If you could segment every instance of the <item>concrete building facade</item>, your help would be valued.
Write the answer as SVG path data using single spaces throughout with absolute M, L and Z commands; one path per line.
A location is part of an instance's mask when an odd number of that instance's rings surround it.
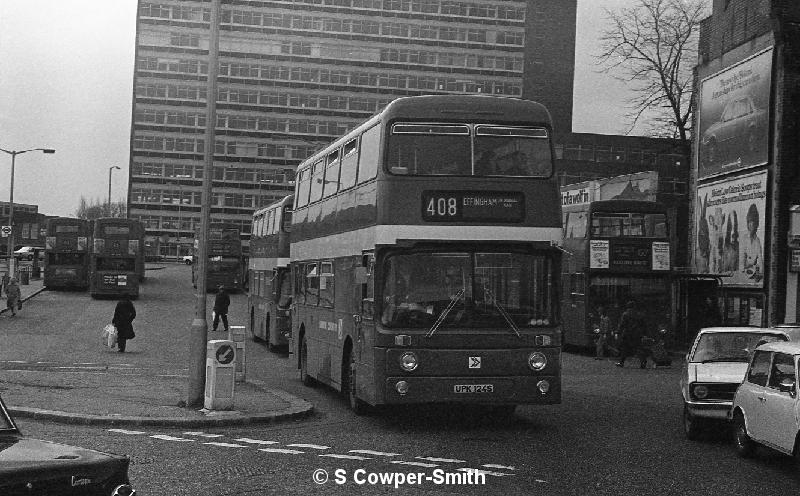
M 222 1 L 212 208 L 212 219 L 238 223 L 249 236 L 251 212 L 288 194 L 293 188 L 295 167 L 307 156 L 380 110 L 390 101 L 401 96 L 444 93 L 494 94 L 539 100 L 550 108 L 557 130 L 571 131 L 576 0 L 272 0 Z M 211 3 L 207 0 L 140 0 L 138 9 L 128 197 L 129 216 L 144 223 L 147 233 L 146 246 L 149 253 L 173 258 L 190 252 L 194 228 L 199 224 L 203 168 L 205 116 L 207 60 Z
M 798 274 L 800 270 L 800 218 L 793 217 L 800 214 L 800 168 L 798 164 L 798 107 L 800 100 L 800 4 L 793 0 L 714 0 L 712 15 L 701 25 L 700 56 L 696 71 L 695 94 L 697 105 L 694 127 L 694 153 L 690 188 L 692 195 L 692 259 L 695 271 L 717 274 L 723 283 L 720 298 L 721 323 L 758 326 L 800 321 Z

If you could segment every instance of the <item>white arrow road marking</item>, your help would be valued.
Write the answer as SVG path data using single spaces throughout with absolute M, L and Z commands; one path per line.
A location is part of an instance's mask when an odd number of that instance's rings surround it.
M 421 457 L 417 456 L 416 459 L 425 460 L 433 462 L 450 463 L 465 463 L 467 462 L 463 460 L 443 458 L 427 457 Z
M 510 474 L 479 469 L 473 468 L 458 468 L 457 471 L 470 472 L 477 474 L 491 475 L 499 477 L 506 476 L 512 476 L 515 474 Z
M 267 445 L 278 444 L 278 442 L 276 441 L 259 440 L 255 439 L 247 438 L 236 438 L 238 439 L 234 439 L 234 441 L 260 445 Z
M 210 434 L 202 432 L 194 431 L 187 431 L 189 432 L 185 432 L 182 434 L 189 436 L 197 436 L 207 438 L 214 438 L 225 437 L 221 434 Z
M 147 433 L 143 431 L 138 431 L 122 429 L 108 429 L 108 432 L 112 432 L 129 435 L 142 435 Z
M 328 446 L 317 445 L 311 444 L 304 444 L 300 443 L 298 444 L 288 444 L 287 446 L 291 447 L 295 447 L 312 449 L 323 450 L 330 449 L 330 447 Z
M 418 466 L 428 468 L 438 467 L 438 464 L 430 463 L 417 462 L 397 461 L 392 461 L 389 463 L 396 464 L 409 465 L 414 466 Z
M 512 470 L 512 471 L 516 470 L 516 468 L 512 466 L 507 466 L 495 464 L 483 464 L 482 467 L 489 468 L 497 469 Z
M 304 452 L 302 451 L 285 449 L 271 448 L 260 448 L 259 451 L 261 451 L 271 453 L 295 454 L 303 454 Z
M 206 442 L 202 444 L 209 445 L 217 446 L 221 447 L 242 448 L 246 448 L 249 447 L 242 444 L 227 443 L 219 442 Z
M 340 459 L 364 460 L 368 460 L 372 458 L 350 455 L 328 454 L 317 455 L 323 457 L 328 457 Z
M 400 456 L 400 454 L 396 453 L 391 453 L 383 452 L 368 450 L 349 450 L 350 453 L 357 453 L 373 455 L 378 456 Z
M 194 440 L 166 435 L 151 435 L 150 437 L 152 438 L 170 441 L 190 442 L 194 442 Z

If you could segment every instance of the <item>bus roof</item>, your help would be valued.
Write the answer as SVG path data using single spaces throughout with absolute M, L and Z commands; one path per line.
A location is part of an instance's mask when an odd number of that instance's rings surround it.
M 294 196 L 293 194 L 290 194 L 281 199 L 274 202 L 268 205 L 257 210 L 253 213 L 253 217 L 255 217 L 273 209 L 283 206 L 287 205 L 292 205 Z

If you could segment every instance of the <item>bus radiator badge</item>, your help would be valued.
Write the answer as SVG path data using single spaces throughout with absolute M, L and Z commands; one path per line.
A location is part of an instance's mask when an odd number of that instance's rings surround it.
M 471 369 L 477 369 L 481 368 L 481 358 L 480 356 L 474 357 L 470 356 L 469 359 L 468 367 Z

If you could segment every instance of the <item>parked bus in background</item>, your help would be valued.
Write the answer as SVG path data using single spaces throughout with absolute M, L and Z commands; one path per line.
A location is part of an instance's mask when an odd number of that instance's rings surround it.
M 121 218 L 103 218 L 94 220 L 92 249 L 89 267 L 89 289 L 91 297 L 104 296 L 115 297 L 125 295 L 135 299 L 139 296 L 140 274 L 143 270 L 144 229 L 142 224 L 136 220 Z
M 518 404 L 555 404 L 561 400 L 561 339 L 558 309 L 561 227 L 559 193 L 553 170 L 550 115 L 542 105 L 525 100 L 487 96 L 448 95 L 401 98 L 299 165 L 292 218 L 291 261 L 294 279 L 292 348 L 304 383 L 322 382 L 346 393 L 356 414 L 369 405 L 445 402 L 490 405 L 509 412 Z
M 51 290 L 58 289 L 77 289 L 86 290 L 89 284 L 89 251 L 91 237 L 89 221 L 80 219 L 59 217 L 47 220 L 45 247 L 45 261 L 43 285 Z
M 249 286 L 248 303 L 250 322 L 250 330 L 254 338 L 266 342 L 269 349 L 288 346 L 289 334 L 291 330 L 290 309 L 292 294 L 289 261 L 289 241 L 293 195 L 289 195 L 281 200 L 254 212 L 251 234 L 248 273 Z
M 617 330 L 620 317 L 627 302 L 633 301 L 646 321 L 645 334 L 656 339 L 660 330 L 667 330 L 671 324 L 671 255 L 666 208 L 662 204 L 650 201 L 613 199 L 587 202 L 580 208 L 571 209 L 565 206 L 565 232 L 564 247 L 570 254 L 563 266 L 562 283 L 562 311 L 565 344 L 584 348 L 594 346 L 601 316 L 607 317 L 608 328 L 612 333 Z
M 239 292 L 243 290 L 244 273 L 240 235 L 241 228 L 237 225 L 219 222 L 212 222 L 209 227 L 208 245 L 207 252 L 208 260 L 206 266 L 207 273 L 206 280 L 206 290 L 214 293 L 221 284 L 228 292 Z M 197 287 L 198 269 L 198 257 L 199 247 L 197 243 L 199 236 L 199 231 L 195 231 L 195 244 L 193 252 L 192 277 L 193 286 Z

